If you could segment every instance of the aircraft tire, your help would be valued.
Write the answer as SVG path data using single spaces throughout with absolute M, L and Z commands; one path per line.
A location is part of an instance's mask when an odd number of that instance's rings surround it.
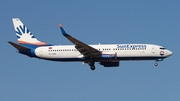
M 158 63 L 154 63 L 155 66 L 158 66 Z
M 90 70 L 95 70 L 95 66 L 93 65 L 89 67 L 92 69 Z

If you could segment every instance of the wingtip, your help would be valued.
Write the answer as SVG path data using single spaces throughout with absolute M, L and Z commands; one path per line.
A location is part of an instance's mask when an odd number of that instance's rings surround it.
M 64 36 L 68 36 L 68 35 L 64 29 L 63 30 L 62 24 L 58 24 L 58 26 L 59 26 L 61 31 Z
M 58 24 L 58 26 L 62 28 L 62 24 Z

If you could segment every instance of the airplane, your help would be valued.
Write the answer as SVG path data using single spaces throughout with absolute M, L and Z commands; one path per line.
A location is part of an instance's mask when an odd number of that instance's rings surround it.
M 59 26 L 63 36 L 65 37 L 75 45 L 55 45 L 49 44 L 45 42 L 39 41 L 30 31 L 21 21 L 19 18 L 14 18 L 12 19 L 18 43 L 13 42 L 9 41 L 7 42 L 16 48 L 20 54 L 27 55 L 27 56 L 46 60 L 61 62 L 82 62 L 89 65 L 91 70 L 95 70 L 95 63 L 97 62 L 105 67 L 116 67 L 120 66 L 120 61 L 135 60 L 155 60 L 154 66 L 158 66 L 158 62 L 172 55 L 173 53 L 169 50 L 164 47 L 158 45 L 150 44 L 103 44 L 89 45 L 73 37 L 67 33 L 64 29 L 60 23 Z

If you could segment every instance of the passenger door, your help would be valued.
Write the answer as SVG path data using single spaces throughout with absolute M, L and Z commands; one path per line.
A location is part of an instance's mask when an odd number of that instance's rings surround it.
M 155 47 L 153 45 L 151 52 L 154 53 L 155 53 Z

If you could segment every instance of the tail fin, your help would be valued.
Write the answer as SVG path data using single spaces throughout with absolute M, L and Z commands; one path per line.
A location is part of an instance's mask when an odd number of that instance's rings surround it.
M 44 42 L 39 41 L 28 29 L 20 20 L 19 18 L 14 18 L 12 19 L 14 26 L 14 30 L 15 28 L 16 35 L 18 39 L 17 39 L 19 44 L 26 44 L 41 45 L 46 45 L 46 43 Z

